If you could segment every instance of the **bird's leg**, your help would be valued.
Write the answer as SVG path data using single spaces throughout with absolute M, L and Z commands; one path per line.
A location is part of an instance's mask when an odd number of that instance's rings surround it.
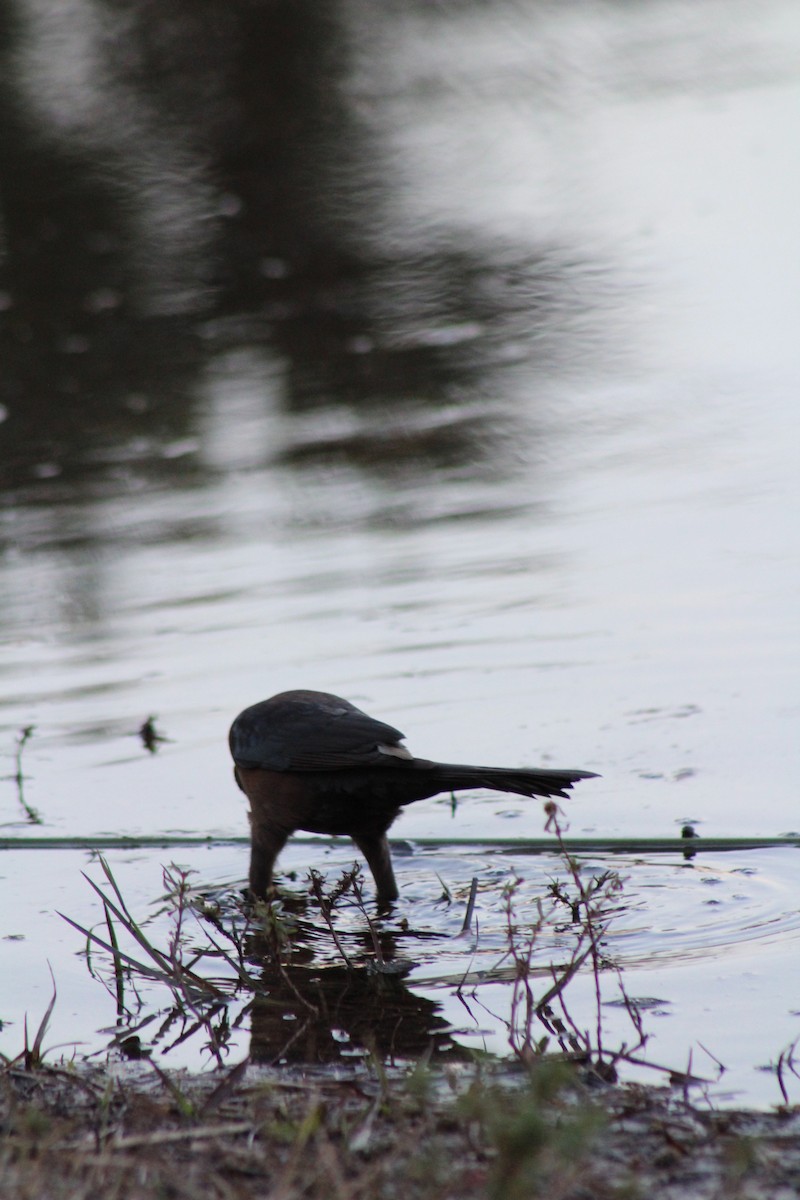
M 274 863 L 292 831 L 266 819 L 252 809 L 249 815 L 251 827 L 251 853 L 249 873 L 249 889 L 254 898 L 265 899 L 272 886 Z
M 366 835 L 353 835 L 353 841 L 364 856 L 375 880 L 379 903 L 389 903 L 397 900 L 399 894 L 393 870 L 389 845 L 385 834 L 370 834 Z

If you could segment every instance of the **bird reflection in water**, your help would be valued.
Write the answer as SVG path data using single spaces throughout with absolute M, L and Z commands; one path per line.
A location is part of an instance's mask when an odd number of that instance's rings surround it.
M 313 945 L 321 939 L 317 913 L 307 915 L 307 898 L 294 895 L 284 901 L 294 923 L 290 948 L 280 946 L 274 928 L 250 935 L 246 956 L 261 966 L 261 987 L 251 1006 L 251 1061 L 265 1065 L 350 1063 L 372 1055 L 384 1061 L 417 1060 L 426 1055 L 435 1061 L 465 1061 L 472 1058 L 471 1052 L 453 1040 L 451 1025 L 440 1015 L 438 1003 L 411 990 L 405 979 L 415 962 L 401 952 L 401 940 L 425 938 L 425 933 L 379 929 L 371 922 L 347 939 L 346 961 L 322 962 Z M 357 876 L 357 870 L 344 877 L 342 892 L 349 890 Z

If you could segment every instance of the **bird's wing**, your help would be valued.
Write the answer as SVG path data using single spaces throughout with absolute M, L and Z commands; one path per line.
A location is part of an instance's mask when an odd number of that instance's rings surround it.
M 280 694 L 244 710 L 233 722 L 229 737 L 231 752 L 235 762 L 239 767 L 283 771 L 324 771 L 390 763 L 393 757 L 411 758 L 409 752 L 400 744 L 403 736 L 398 730 L 369 716 L 348 702 L 330 694 L 310 691 L 293 691 Z

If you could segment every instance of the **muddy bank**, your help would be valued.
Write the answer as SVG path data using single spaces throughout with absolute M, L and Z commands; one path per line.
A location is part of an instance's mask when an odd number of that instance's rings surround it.
M 521 1197 L 541 1194 L 566 1200 L 648 1193 L 659 1198 L 736 1196 L 745 1198 L 794 1196 L 800 1174 L 800 1118 L 795 1111 L 769 1113 L 701 1111 L 661 1090 L 593 1085 L 559 1064 L 543 1063 L 530 1073 L 482 1066 L 432 1071 L 421 1064 L 389 1077 L 382 1069 L 288 1072 L 240 1066 L 203 1076 L 156 1072 L 151 1066 L 7 1068 L 0 1079 L 0 1192 L 25 1200 L 66 1197 L 76 1200 L 100 1195 L 127 1200 L 161 1197 L 331 1197 Z

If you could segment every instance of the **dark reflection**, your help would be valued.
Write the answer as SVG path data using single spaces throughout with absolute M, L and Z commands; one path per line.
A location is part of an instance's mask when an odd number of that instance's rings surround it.
M 503 399 L 514 367 L 529 355 L 532 327 L 539 319 L 541 336 L 552 321 L 558 290 L 550 262 L 507 260 L 507 248 L 495 246 L 484 256 L 456 248 L 414 258 L 353 263 L 335 286 L 295 309 L 287 302 L 287 313 L 272 331 L 287 363 L 285 403 L 300 415 L 335 404 L 359 416 L 346 430 L 301 436 L 282 451 L 282 460 L 303 469 L 329 463 L 349 465 L 378 478 L 410 470 L 421 475 L 432 469 L 465 470 L 472 476 L 496 470 L 500 460 L 509 468 L 508 445 L 521 432 L 519 421 Z M 544 342 L 539 351 L 542 369 L 552 364 L 553 346 Z
M 363 954 L 349 966 L 315 963 L 310 948 L 295 948 L 290 964 L 280 965 L 266 941 L 255 938 L 250 946 L 250 958 L 262 963 L 262 993 L 255 997 L 251 1007 L 251 1035 L 250 1056 L 252 1061 L 265 1064 L 350 1062 L 371 1053 L 383 1060 L 416 1059 L 429 1054 L 435 1059 L 462 1061 L 472 1058 L 470 1052 L 454 1041 L 436 1003 L 411 991 L 403 977 L 413 964 L 398 957 L 395 937 L 384 933 L 379 936 L 381 961 Z
M 325 1063 L 350 1061 L 371 1053 L 383 1060 L 417 1059 L 430 1053 L 434 1059 L 465 1061 L 472 1056 L 452 1039 L 447 1023 L 437 1014 L 438 1006 L 432 1001 L 411 992 L 399 976 L 361 968 L 327 967 L 321 970 L 291 967 L 281 975 L 265 973 L 263 981 L 269 995 L 255 997 L 251 1010 L 251 1060 L 260 1063 Z
M 337 435 L 304 432 L 273 456 L 304 471 L 331 460 L 378 477 L 386 466 L 422 475 L 433 468 L 473 473 L 491 469 L 519 432 L 513 414 L 499 412 L 497 398 L 508 391 L 502 374 L 523 360 L 549 370 L 580 305 L 580 266 L 549 246 L 538 258 L 513 246 L 463 245 L 457 235 L 422 229 L 412 250 L 402 249 L 385 211 L 392 190 L 387 155 L 375 117 L 380 95 L 353 96 L 354 63 L 365 29 L 340 0 L 240 0 L 231 4 L 139 1 L 30 8 L 26 0 L 8 0 L 0 17 L 0 199 L 3 240 L 0 399 L 3 473 L 16 501 L 41 493 L 47 502 L 63 497 L 52 481 L 93 494 L 131 494 L 147 483 L 197 486 L 205 481 L 201 400 L 208 365 L 235 346 L 263 347 L 282 364 L 281 404 L 298 416 L 334 405 L 353 414 L 351 428 Z M 359 21 L 392 22 L 392 10 L 363 9 Z

